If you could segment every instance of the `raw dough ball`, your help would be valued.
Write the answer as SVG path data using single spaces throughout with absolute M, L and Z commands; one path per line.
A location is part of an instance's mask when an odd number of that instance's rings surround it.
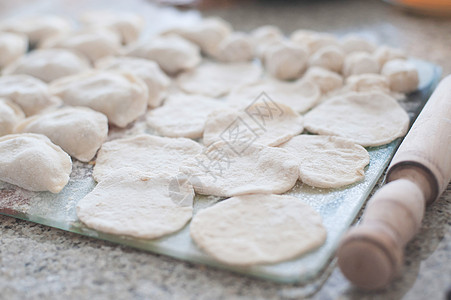
M 289 42 L 280 42 L 270 45 L 266 50 L 264 54 L 264 64 L 267 71 L 270 75 L 278 79 L 285 80 L 290 80 L 299 78 L 304 71 L 307 65 L 308 53 L 305 47 Z
M 143 28 L 145 23 L 143 17 L 136 14 L 125 12 L 94 11 L 83 13 L 80 19 L 82 23 L 86 26 L 91 27 L 95 27 L 106 28 L 112 30 L 121 37 L 122 44 L 127 44 L 138 40 L 140 34 Z
M 16 60 L 26 53 L 28 46 L 28 38 L 24 35 L 4 32 L 0 32 L 0 68 L 2 68 Z
M 24 74 L 33 76 L 46 82 L 50 82 L 56 79 L 82 72 L 90 68 L 90 65 L 86 58 L 79 55 L 69 50 L 63 49 L 39 49 L 31 52 L 27 55 L 22 57 L 4 69 L 3 73 L 4 75 L 17 74 Z
M 54 111 L 34 116 L 19 123 L 15 129 L 16 133 L 36 133 L 45 135 L 55 144 L 59 146 L 66 152 L 73 157 L 81 161 L 86 162 L 90 161 L 95 155 L 100 147 L 107 138 L 108 130 L 108 121 L 105 115 L 84 107 L 66 107 Z
M 106 178 L 111 173 L 119 168 L 128 167 L 153 174 L 158 174 L 165 173 L 175 177 L 178 174 L 179 166 L 187 160 L 199 154 L 202 150 L 201 145 L 189 139 L 181 138 L 174 139 L 145 134 L 127 138 L 115 140 L 103 144 L 98 154 L 95 167 L 94 166 L 93 176 L 96 181 L 100 182 Z
M 225 106 L 225 104 L 215 99 L 197 95 L 192 95 L 178 94 L 176 95 L 172 95 L 167 98 L 163 106 L 150 111 L 147 115 L 147 123 L 158 131 L 161 135 L 169 137 L 183 137 L 195 139 L 202 137 L 207 117 L 210 113 L 219 108 Z
M 203 138 L 203 144 L 209 145 L 218 140 L 226 140 L 233 143 L 238 141 L 243 142 L 255 140 L 256 143 L 271 146 L 276 146 L 303 132 L 303 117 L 298 114 L 286 105 L 269 101 L 258 101 L 249 106 L 244 109 L 221 109 L 214 112 L 209 115 L 205 124 L 205 128 Z
M 109 71 L 89 71 L 79 74 L 66 77 L 54 82 L 50 85 L 50 89 L 53 94 L 58 96 L 67 104 L 73 106 L 85 106 L 103 113 L 107 116 L 110 123 L 123 128 L 145 113 L 148 101 L 148 92 L 147 87 L 143 81 L 129 73 Z
M 42 15 L 38 16 L 34 16 L 16 17 L 5 21 L 0 24 L 0 31 L 5 31 L 23 34 L 27 36 L 30 44 L 34 45 L 51 37 L 69 32 L 72 28 L 72 24 L 66 19 L 62 17 L 53 15 Z
M 343 67 L 345 56 L 343 52 L 339 47 L 335 46 L 326 46 L 313 53 L 309 59 L 309 67 L 320 67 L 335 72 L 340 73 Z
M 130 168 L 122 168 L 114 172 L 96 186 L 93 191 L 77 203 L 77 215 L 80 220 L 89 227 L 106 233 L 130 236 L 145 239 L 154 239 L 180 230 L 191 218 L 193 210 L 192 206 L 194 194 L 193 188 L 189 183 L 179 181 L 173 188 L 173 179 L 166 175 L 157 176 Z M 183 203 L 179 203 L 179 199 L 183 199 Z
M 386 62 L 396 59 L 407 59 L 407 55 L 406 54 L 403 50 L 390 47 L 386 46 L 381 46 L 377 48 L 373 54 L 373 55 L 379 64 L 380 68 L 382 68 Z
M 219 18 L 205 18 L 200 23 L 192 26 L 186 27 L 178 27 L 167 30 L 162 34 L 175 34 L 179 35 L 184 38 L 199 46 L 203 53 L 212 56 L 217 52 L 217 48 L 221 41 L 231 34 L 232 30 L 232 26 L 225 21 Z
M 149 94 L 148 101 L 148 106 L 153 107 L 159 107 L 166 96 L 168 87 L 170 86 L 171 81 L 169 77 L 161 70 L 156 62 L 140 58 L 126 57 L 107 57 L 96 62 L 96 69 L 112 70 L 128 72 L 143 80 L 147 86 Z
M 86 29 L 61 36 L 51 38 L 42 43 L 42 48 L 62 48 L 72 50 L 82 54 L 86 57 L 93 63 L 97 60 L 103 57 L 118 54 L 121 46 L 119 38 L 114 32 L 104 29 Z
M 47 84 L 36 78 L 26 75 L 9 75 L 9 76 L 0 76 L 0 97 L 7 98 L 19 106 L 27 116 L 31 116 L 51 107 L 57 106 L 61 104 L 61 100 L 56 97 L 51 96 Z
M 269 78 L 265 78 L 254 83 L 242 86 L 234 89 L 227 99 L 227 102 L 238 107 L 247 107 L 264 92 L 275 102 L 285 104 L 298 113 L 302 113 L 308 110 L 318 103 L 321 96 L 321 91 L 317 85 L 309 81 L 300 80 L 292 82 L 281 81 Z
M 270 25 L 266 25 L 258 28 L 251 32 L 251 37 L 253 41 L 255 48 L 256 56 L 262 59 L 267 48 L 274 43 L 282 42 L 285 38 L 283 34 L 279 28 L 275 26 Z
M 419 79 L 418 72 L 415 66 L 411 62 L 404 60 L 398 59 L 394 59 L 396 60 L 391 60 L 384 64 L 384 66 L 381 71 L 382 75 L 386 76 L 389 82 L 390 88 L 393 91 L 403 93 L 409 93 L 415 91 L 418 87 L 419 83 Z
M 258 65 L 251 63 L 235 63 L 231 64 L 211 63 L 205 63 L 192 71 L 181 74 L 177 79 L 178 86 L 185 92 L 192 94 L 198 94 L 213 97 L 218 97 L 226 95 L 234 88 L 243 84 L 255 82 L 260 78 L 262 71 Z
M 346 56 L 343 67 L 343 75 L 346 77 L 353 75 L 368 73 L 379 73 L 379 65 L 375 58 L 371 54 L 364 52 L 353 52 Z
M 386 93 L 390 93 L 389 83 L 386 77 L 382 75 L 378 74 L 362 74 L 358 75 L 352 75 L 346 79 L 346 89 L 350 91 L 360 92 L 364 92 L 379 91 Z
M 0 97 L 0 136 L 2 136 L 13 133 L 14 128 L 17 123 L 22 120 L 25 116 L 23 112 L 19 106 L 8 100 Z
M 363 52 L 372 53 L 376 48 L 376 46 L 372 43 L 365 39 L 357 35 L 349 35 L 344 37 L 341 41 L 341 47 L 345 53 L 350 54 L 348 53 L 357 52 Z
M 335 90 L 340 89 L 343 85 L 343 80 L 342 76 L 334 72 L 318 67 L 311 67 L 305 74 L 302 79 L 314 83 L 320 87 L 322 93 L 328 93 Z
M 69 176 L 72 169 L 72 162 L 69 156 L 59 147 L 55 145 L 45 136 L 38 134 L 13 134 L 0 137 L 0 180 L 13 184 L 30 191 L 49 191 L 53 193 L 59 193 L 69 181 Z
M 321 246 L 326 240 L 327 232 L 318 213 L 299 199 L 291 196 L 258 194 L 230 198 L 203 210 L 196 214 L 190 225 L 190 235 L 199 247 L 217 260 L 227 264 L 245 266 L 276 263 L 297 257 Z
M 365 147 L 370 146 L 377 146 L 386 144 L 406 134 L 409 124 L 409 117 L 395 99 L 381 92 L 369 92 L 367 93 L 351 93 L 344 95 L 335 97 L 318 106 L 305 115 L 305 127 L 309 132 L 325 135 L 341 136 Z
M 217 60 L 225 62 L 244 62 L 252 60 L 254 57 L 254 46 L 252 42 L 250 37 L 246 34 L 240 32 L 236 32 L 229 35 L 220 42 L 218 46 L 217 52 L 213 55 Z
M 287 151 L 283 149 L 265 146 L 251 143 L 243 150 L 237 148 L 234 146 L 241 146 L 239 142 L 232 144 L 223 141 L 219 141 L 211 145 L 200 154 L 184 163 L 180 167 L 180 171 L 194 178 L 192 182 L 195 191 L 200 194 L 227 197 L 238 195 L 256 193 L 284 193 L 293 187 L 299 176 L 298 164 L 295 158 Z
M 369 164 L 369 154 L 363 147 L 343 138 L 328 136 L 306 135 L 300 135 L 293 138 L 279 147 L 289 150 L 299 161 L 300 180 L 308 185 L 321 188 L 337 188 L 351 184 L 363 179 L 365 166 Z
M 159 64 L 160 68 L 164 70 L 167 73 L 173 75 L 183 71 L 191 70 L 201 62 L 200 50 L 196 45 L 176 35 L 169 35 L 155 38 L 151 40 L 143 42 L 138 42 L 130 45 L 126 51 L 126 55 L 128 56 L 144 58 L 149 60 L 153 60 Z
M 335 46 L 340 47 L 339 43 L 337 39 L 334 35 L 328 33 L 324 33 L 307 30 L 297 30 L 291 34 L 290 38 L 294 43 L 308 47 L 307 48 L 310 55 L 322 48 L 330 46 Z

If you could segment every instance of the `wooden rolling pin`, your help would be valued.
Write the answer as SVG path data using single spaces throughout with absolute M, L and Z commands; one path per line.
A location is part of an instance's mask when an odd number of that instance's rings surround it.
M 337 253 L 338 264 L 342 272 L 352 283 L 361 288 L 371 290 L 384 288 L 400 273 L 403 262 L 404 248 L 420 228 L 426 205 L 432 203 L 442 194 L 451 178 L 451 74 L 443 79 L 425 106 L 397 151 L 389 167 L 386 179 L 388 183 L 378 190 L 370 200 L 365 211 L 362 222 L 348 232 L 342 240 Z

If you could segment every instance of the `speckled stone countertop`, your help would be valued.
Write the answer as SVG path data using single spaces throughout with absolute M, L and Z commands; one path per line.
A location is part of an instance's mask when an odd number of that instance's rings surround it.
M 26 299 L 33 298 L 56 299 L 277 299 L 298 299 L 306 294 L 301 286 L 278 284 L 249 278 L 227 272 L 200 266 L 81 236 L 0 215 L 0 299 Z M 442 66 L 444 75 L 451 74 L 451 19 L 436 19 L 407 14 L 379 1 L 333 1 L 248 1 L 238 7 L 225 4 L 227 8 L 215 8 L 204 11 L 203 15 L 219 15 L 232 23 L 236 29 L 245 31 L 267 24 L 277 25 L 287 33 L 299 28 L 333 32 L 339 34 L 350 32 L 362 32 L 371 36 L 378 41 L 405 49 L 413 56 L 432 61 Z M 310 297 L 323 299 L 446 299 L 446 293 L 451 287 L 451 184 L 439 200 L 427 209 L 421 231 L 407 247 L 405 268 L 402 276 L 387 289 L 377 293 L 365 293 L 357 290 L 348 283 L 336 267 L 319 291 Z M 0 11 L 6 11 L 12 4 L 3 0 L 0 4 Z M 79 1 L 83 4 L 89 5 L 89 1 Z

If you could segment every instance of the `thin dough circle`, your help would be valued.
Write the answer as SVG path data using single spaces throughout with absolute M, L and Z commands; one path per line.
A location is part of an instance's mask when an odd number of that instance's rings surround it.
M 317 212 L 297 198 L 290 196 L 257 194 L 230 198 L 201 211 L 195 215 L 190 225 L 190 235 L 199 247 L 217 260 L 232 265 L 247 266 L 251 265 L 276 263 L 294 258 L 319 247 L 325 242 L 327 233 L 322 224 L 321 218 Z
M 405 135 L 407 131 L 409 123 L 409 117 L 395 99 L 381 92 L 367 92 L 365 93 L 350 93 L 332 98 L 315 108 L 305 115 L 305 128 L 309 131 L 316 134 L 340 136 L 349 139 L 354 142 L 363 146 L 377 146 L 386 144 L 397 138 Z

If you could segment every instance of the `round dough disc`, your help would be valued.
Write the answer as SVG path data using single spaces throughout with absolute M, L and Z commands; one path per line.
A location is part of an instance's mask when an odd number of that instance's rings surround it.
M 325 242 L 327 234 L 319 214 L 299 199 L 292 196 L 257 194 L 234 197 L 221 202 L 196 214 L 190 225 L 191 237 L 200 248 L 216 259 L 227 264 L 244 266 L 275 263 L 294 258 L 319 247 Z
M 193 70 L 182 74 L 177 79 L 178 87 L 189 94 L 199 94 L 212 97 L 218 97 L 226 95 L 235 87 L 248 83 L 257 81 L 261 75 L 262 71 L 261 67 L 253 63 L 231 63 L 227 64 L 223 63 L 206 63 Z
M 174 139 L 143 134 L 129 138 L 125 138 L 111 141 L 103 144 L 99 151 L 93 173 L 94 179 L 99 182 L 104 179 L 118 168 L 129 167 L 153 174 L 166 173 L 174 176 L 178 174 L 180 164 L 189 158 L 193 157 L 202 151 L 202 146 L 194 141 L 183 138 Z
M 255 193 L 284 193 L 293 187 L 297 180 L 299 173 L 297 160 L 287 150 L 283 149 L 254 144 L 250 144 L 243 150 L 239 148 L 243 145 L 239 143 L 234 145 L 223 141 L 218 141 L 210 146 L 194 158 L 189 160 L 180 166 L 180 171 L 196 180 L 191 181 L 195 190 L 198 194 L 221 196 L 227 197 L 244 194 Z
M 156 176 L 130 168 L 123 168 L 117 170 L 96 186 L 93 191 L 77 203 L 77 215 L 80 220 L 89 227 L 107 233 L 150 239 L 157 238 L 180 230 L 192 217 L 192 207 L 194 192 L 191 185 L 186 181 L 179 181 L 178 190 L 173 189 L 171 184 L 172 178 L 168 175 L 162 175 Z M 177 193 L 176 197 L 173 193 Z
M 305 115 L 304 125 L 307 130 L 315 134 L 341 136 L 363 146 L 377 146 L 386 144 L 396 139 L 405 135 L 408 129 L 409 121 L 408 115 L 398 103 L 395 99 L 381 92 L 368 92 L 364 93 L 351 93 L 335 97 L 318 106 Z
M 288 82 L 267 78 L 248 85 L 244 85 L 233 90 L 227 98 L 228 103 L 242 107 L 247 106 L 253 102 L 259 96 L 264 92 L 274 101 L 287 105 L 297 112 L 302 113 L 308 110 L 318 103 L 321 96 L 321 91 L 317 85 L 308 81 L 302 81 Z
M 198 95 L 175 94 L 169 97 L 163 106 L 150 111 L 147 115 L 147 123 L 158 131 L 161 135 L 169 137 L 183 137 L 195 139 L 201 138 L 204 131 L 205 123 L 209 114 L 219 108 L 226 105 L 218 100 Z
M 369 162 L 369 154 L 363 147 L 343 138 L 330 136 L 304 135 L 299 135 L 279 147 L 286 149 L 298 158 L 299 162 L 300 180 L 308 185 L 321 188 L 336 188 L 351 184 L 364 178 L 364 168 Z

